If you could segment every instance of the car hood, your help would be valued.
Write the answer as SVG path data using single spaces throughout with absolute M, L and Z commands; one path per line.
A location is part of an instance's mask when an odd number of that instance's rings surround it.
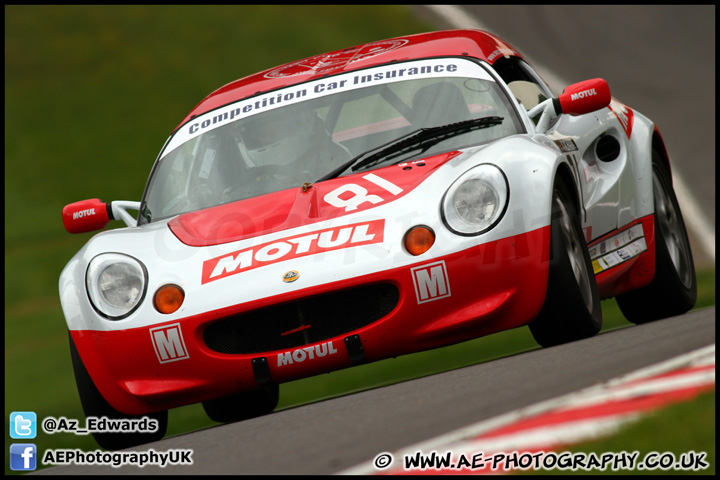
M 209 246 L 232 242 L 324 221 L 380 206 L 398 199 L 419 186 L 434 171 L 451 159 L 459 155 L 459 150 L 423 159 L 341 177 L 311 185 L 305 188 L 298 187 L 179 215 L 168 222 L 169 228 L 180 241 L 189 246 Z

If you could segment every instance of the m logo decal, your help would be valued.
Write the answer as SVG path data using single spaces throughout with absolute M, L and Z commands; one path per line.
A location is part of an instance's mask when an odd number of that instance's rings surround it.
M 157 357 L 160 363 L 166 363 L 190 358 L 184 341 L 179 323 L 158 327 L 150 329 L 151 338 Z
M 444 260 L 430 264 L 417 267 L 411 269 L 418 304 L 445 298 L 451 296 L 449 281 Z

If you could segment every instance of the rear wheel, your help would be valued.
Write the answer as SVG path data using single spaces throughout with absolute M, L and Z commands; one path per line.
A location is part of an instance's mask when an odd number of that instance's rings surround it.
M 640 289 L 616 296 L 617 303 L 627 320 L 637 324 L 644 323 L 685 313 L 695 305 L 697 294 L 697 287 L 694 264 L 687 232 L 668 172 L 657 153 L 653 150 L 653 180 L 655 240 L 656 261 L 654 278 L 649 285 Z
M 157 422 L 159 427 L 153 433 L 135 432 L 92 433 L 95 440 L 103 448 L 109 450 L 117 450 L 132 447 L 162 439 L 166 432 L 168 423 L 168 411 L 163 411 L 145 415 L 131 415 L 120 412 L 113 408 L 102 396 L 93 382 L 78 353 L 71 335 L 69 341 L 74 373 L 83 410 L 86 417 L 106 417 L 112 420 L 126 420 L 135 419 L 139 420 L 146 417 Z
M 568 189 L 561 181 L 556 180 L 552 203 L 550 262 L 547 293 L 545 303 L 538 316 L 529 326 L 531 332 L 538 343 L 545 348 L 593 336 L 600 331 L 602 324 L 602 313 L 597 286 L 586 243 L 583 236 L 579 219 Z
M 277 406 L 279 399 L 279 386 L 276 384 L 270 384 L 260 389 L 240 393 L 220 398 L 201 402 L 206 413 L 211 420 L 222 423 L 228 423 L 240 421 L 264 415 L 272 412 Z

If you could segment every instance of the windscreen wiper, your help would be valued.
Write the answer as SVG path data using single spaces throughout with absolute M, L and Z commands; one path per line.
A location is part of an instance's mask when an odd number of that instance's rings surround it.
M 338 177 L 349 168 L 355 171 L 373 164 L 392 159 L 408 151 L 417 150 L 425 151 L 432 146 L 448 138 L 475 130 L 486 128 L 501 124 L 504 118 L 497 115 L 472 119 L 435 127 L 421 128 L 413 131 L 389 142 L 369 150 L 351 159 L 319 179 L 315 183 Z

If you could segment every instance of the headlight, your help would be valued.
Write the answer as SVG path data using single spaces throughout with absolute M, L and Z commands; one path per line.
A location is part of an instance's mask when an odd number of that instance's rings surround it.
M 467 236 L 476 235 L 483 233 L 494 227 L 502 217 L 508 205 L 509 191 L 508 183 L 504 174 L 497 166 L 490 164 L 482 164 L 472 168 L 460 176 L 449 188 L 442 200 L 442 211 L 443 219 L 447 227 L 456 234 Z
M 137 260 L 129 256 L 115 253 L 97 255 L 90 263 L 86 276 L 86 284 L 89 297 L 94 308 L 102 315 L 112 320 L 118 320 L 126 317 L 136 309 L 143 299 L 146 293 L 147 275 L 145 267 Z

